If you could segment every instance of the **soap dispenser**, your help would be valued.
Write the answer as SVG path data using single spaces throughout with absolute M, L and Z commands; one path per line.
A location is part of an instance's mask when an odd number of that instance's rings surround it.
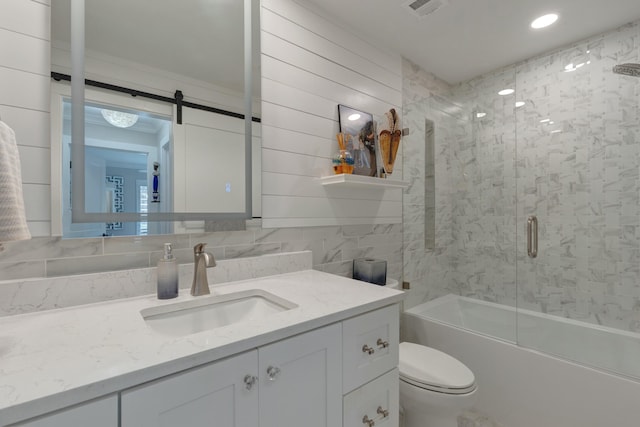
M 178 264 L 172 253 L 172 247 L 171 243 L 164 243 L 164 257 L 158 261 L 157 270 L 157 295 L 158 299 L 170 299 L 178 296 L 179 281 L 178 276 Z

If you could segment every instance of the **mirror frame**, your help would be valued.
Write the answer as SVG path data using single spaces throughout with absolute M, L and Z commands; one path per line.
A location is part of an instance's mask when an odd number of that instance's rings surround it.
M 105 213 L 85 212 L 85 116 L 84 112 L 85 100 L 85 76 L 84 63 L 85 41 L 85 0 L 71 0 L 71 101 L 72 105 L 71 128 L 71 159 L 74 166 L 71 172 L 72 210 L 72 223 L 162 221 L 189 221 L 243 219 L 252 219 L 252 64 L 252 0 L 244 0 L 244 116 L 245 138 L 245 212 L 218 213 L 214 212 L 206 213 L 173 212 L 153 213 L 135 213 L 131 212 Z

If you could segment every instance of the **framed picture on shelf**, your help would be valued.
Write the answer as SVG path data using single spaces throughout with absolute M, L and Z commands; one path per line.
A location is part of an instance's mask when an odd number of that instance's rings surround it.
M 358 175 L 373 176 L 377 176 L 376 145 L 376 137 L 375 126 L 372 114 L 360 111 L 344 105 L 338 105 L 340 132 L 344 134 L 346 147 L 351 153 L 355 162 L 353 173 Z

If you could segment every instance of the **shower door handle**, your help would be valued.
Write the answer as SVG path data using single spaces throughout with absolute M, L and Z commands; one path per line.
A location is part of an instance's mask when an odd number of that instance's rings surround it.
M 536 258 L 538 254 L 538 221 L 536 215 L 530 215 L 527 220 L 527 253 L 530 258 Z

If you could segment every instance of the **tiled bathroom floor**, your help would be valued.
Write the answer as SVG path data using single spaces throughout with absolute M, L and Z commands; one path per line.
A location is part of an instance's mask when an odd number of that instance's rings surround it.
M 492 420 L 490 416 L 487 415 L 474 410 L 464 412 L 458 416 L 458 427 L 506 427 Z

